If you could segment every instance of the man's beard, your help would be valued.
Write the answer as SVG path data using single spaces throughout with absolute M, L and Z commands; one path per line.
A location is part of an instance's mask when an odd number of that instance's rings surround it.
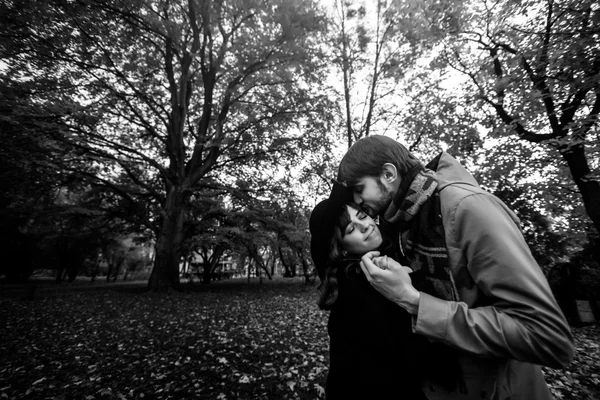
M 363 205 L 363 209 L 367 214 L 373 218 L 377 217 L 379 215 L 383 215 L 389 206 L 393 198 L 392 192 L 385 186 L 383 184 L 380 179 L 377 179 L 377 184 L 381 193 L 381 198 L 374 203 L 373 207 Z

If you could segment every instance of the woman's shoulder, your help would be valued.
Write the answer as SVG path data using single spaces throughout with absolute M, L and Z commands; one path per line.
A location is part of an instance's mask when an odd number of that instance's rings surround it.
M 352 266 L 346 271 L 338 271 L 338 300 L 336 304 L 339 303 L 340 307 L 348 308 L 365 309 L 377 308 L 384 302 L 388 300 L 375 289 L 368 281 L 358 264 Z

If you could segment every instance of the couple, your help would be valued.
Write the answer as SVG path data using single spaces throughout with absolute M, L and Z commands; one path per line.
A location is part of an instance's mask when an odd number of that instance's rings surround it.
M 315 207 L 310 217 L 311 253 L 321 280 L 319 307 L 329 311 L 330 367 L 326 387 L 326 399 L 552 399 L 539 365 L 562 369 L 571 363 L 574 349 L 570 329 L 551 292 L 548 283 L 523 238 L 516 215 L 499 199 L 481 189 L 470 173 L 456 160 L 444 151 L 424 167 L 403 145 L 388 137 L 373 135 L 357 141 L 342 159 L 331 195 Z M 379 215 L 380 225 L 373 220 Z

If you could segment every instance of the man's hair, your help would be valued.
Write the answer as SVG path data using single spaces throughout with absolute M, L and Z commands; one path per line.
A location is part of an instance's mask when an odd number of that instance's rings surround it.
M 360 139 L 354 143 L 343 157 L 338 170 L 338 180 L 349 186 L 355 186 L 360 179 L 366 177 L 379 177 L 383 169 L 383 165 L 387 163 L 393 164 L 397 169 L 400 176 L 404 175 L 409 169 L 422 163 L 401 144 L 395 140 L 385 136 L 379 135 L 372 135 Z

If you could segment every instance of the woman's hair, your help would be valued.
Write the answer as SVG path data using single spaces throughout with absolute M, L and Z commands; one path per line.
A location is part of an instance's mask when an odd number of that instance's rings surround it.
M 344 273 L 348 273 L 350 264 L 343 263 L 344 257 L 344 250 L 342 242 L 346 228 L 351 221 L 347 208 L 349 206 L 358 210 L 361 209 L 359 205 L 353 202 L 350 202 L 337 209 L 338 214 L 334 224 L 333 234 L 330 239 L 329 254 L 323 278 L 319 287 L 320 293 L 317 303 L 320 309 L 330 310 L 336 302 L 338 295 L 338 282 L 337 278 L 340 268 L 344 268 Z
M 391 138 L 380 135 L 372 135 L 360 139 L 354 143 L 343 157 L 338 169 L 338 180 L 345 183 L 349 186 L 353 186 L 361 179 L 368 176 L 373 177 L 378 177 L 382 171 L 383 165 L 389 163 L 395 166 L 401 176 L 415 166 L 421 164 L 419 160 L 405 147 L 397 141 Z

